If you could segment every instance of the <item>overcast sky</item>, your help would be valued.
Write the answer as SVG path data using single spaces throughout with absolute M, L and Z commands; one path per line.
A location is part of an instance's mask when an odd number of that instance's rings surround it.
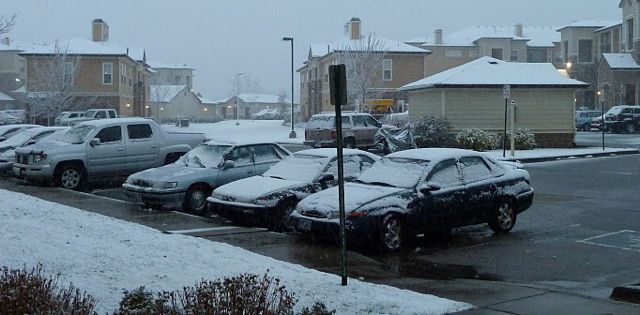
M 420 36 L 431 37 L 435 28 L 444 28 L 445 34 L 473 25 L 512 25 L 519 22 L 529 25 L 562 25 L 574 20 L 621 20 L 618 0 L 363 0 L 102 0 L 2 0 L 0 14 L 18 13 L 17 24 L 9 36 L 16 40 L 31 42 L 44 42 L 82 37 L 90 39 L 90 23 L 95 18 L 102 18 L 110 25 L 110 40 L 124 47 L 141 47 L 146 49 L 148 59 L 169 63 L 186 63 L 195 68 L 194 87 L 211 99 L 226 97 L 233 90 L 230 82 L 236 73 L 243 72 L 260 81 L 264 92 L 276 94 L 282 89 L 290 94 L 290 44 L 281 40 L 282 36 L 293 36 L 295 40 L 295 68 L 300 67 L 307 56 L 309 44 L 331 42 L 342 36 L 344 22 L 353 17 L 360 17 L 365 32 L 372 32 L 391 39 L 403 41 Z M 298 93 L 296 72 L 296 100 Z

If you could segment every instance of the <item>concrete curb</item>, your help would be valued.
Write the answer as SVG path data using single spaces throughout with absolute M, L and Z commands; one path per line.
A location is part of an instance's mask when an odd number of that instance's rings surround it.
M 637 284 L 624 286 L 619 286 L 614 288 L 611 294 L 611 298 L 617 301 L 629 302 L 630 303 L 640 304 L 640 283 Z
M 551 161 L 582 158 L 603 157 L 614 156 L 629 155 L 640 154 L 640 149 L 627 149 L 623 150 L 615 151 L 610 151 L 598 153 L 576 154 L 555 156 L 541 157 L 525 158 L 503 159 L 503 161 L 506 161 L 522 163 L 530 163 Z

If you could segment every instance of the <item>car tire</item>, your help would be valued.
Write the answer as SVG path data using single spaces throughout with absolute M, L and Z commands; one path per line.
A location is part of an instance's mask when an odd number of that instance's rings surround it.
M 82 190 L 86 187 L 86 173 L 85 169 L 81 166 L 76 165 L 72 164 L 65 164 L 67 165 L 62 165 L 57 173 L 56 180 L 56 184 L 61 187 L 67 189 L 79 191 Z
M 512 230 L 516 222 L 517 217 L 516 210 L 512 202 L 507 199 L 503 199 L 496 206 L 491 219 L 488 224 L 491 229 L 492 230 L 497 233 L 507 233 Z
M 350 137 L 344 140 L 344 147 L 350 149 L 355 149 L 356 147 L 356 143 L 354 138 Z
M 394 214 L 386 214 L 381 221 L 379 245 L 382 252 L 389 253 L 397 252 L 410 249 L 414 243 L 412 238 L 408 232 L 401 216 Z
M 627 123 L 625 126 L 625 132 L 630 134 L 635 133 L 637 129 L 635 125 L 632 123 Z
M 204 184 L 195 184 L 190 187 L 187 191 L 183 205 L 183 210 L 186 212 L 190 212 L 197 215 L 202 215 L 206 212 L 208 204 L 206 199 L 211 194 L 212 190 L 210 187 Z
M 590 131 L 591 129 L 591 125 L 589 123 L 585 123 L 582 128 L 583 131 Z
M 280 203 L 277 207 L 270 219 L 269 229 L 270 229 L 276 232 L 283 232 L 292 230 L 292 227 L 289 223 L 289 217 L 295 209 L 297 203 L 293 200 L 287 200 Z

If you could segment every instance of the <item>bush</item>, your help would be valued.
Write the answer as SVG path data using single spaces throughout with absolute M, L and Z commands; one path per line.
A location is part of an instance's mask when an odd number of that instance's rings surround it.
M 458 147 L 465 149 L 469 149 L 477 151 L 484 151 L 493 149 L 498 146 L 498 137 L 496 134 L 479 129 L 475 128 L 469 128 L 461 131 L 457 134 L 455 139 Z
M 320 302 L 316 302 L 312 307 L 311 309 L 304 307 L 300 314 L 301 315 L 331 315 L 335 314 L 335 310 L 329 311 L 324 304 L 324 303 Z
M 421 148 L 430 147 L 446 147 L 451 146 L 452 138 L 449 132 L 449 124 L 445 117 L 433 115 L 427 115 L 422 118 L 412 126 L 416 145 Z
M 526 150 L 535 149 L 536 145 L 535 135 L 529 129 L 525 129 L 517 128 L 514 133 L 515 147 L 516 150 Z M 507 139 L 506 144 L 507 148 L 510 148 L 510 138 L 511 140 L 510 134 L 507 134 Z M 502 139 L 502 136 L 499 138 Z
M 66 288 L 60 288 L 57 283 L 58 277 L 44 276 L 42 266 L 40 265 L 30 271 L 23 269 L 10 269 L 4 266 L 0 275 L 0 309 L 2 313 L 8 315 L 39 314 L 72 314 L 76 315 L 97 314 L 94 310 L 95 306 L 95 299 L 89 295 L 70 285 Z

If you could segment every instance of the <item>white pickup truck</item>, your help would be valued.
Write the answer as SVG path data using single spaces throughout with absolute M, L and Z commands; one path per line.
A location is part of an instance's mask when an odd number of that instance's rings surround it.
M 152 120 L 141 118 L 116 118 L 87 121 L 80 123 L 55 139 L 16 149 L 16 161 L 13 166 L 13 171 L 16 176 L 32 181 L 43 182 L 53 182 L 65 188 L 77 190 L 82 189 L 88 178 L 110 176 L 127 175 L 147 169 L 172 163 L 185 153 L 203 142 L 206 137 L 201 133 L 167 132 Z
M 118 117 L 117 112 L 113 109 L 90 109 L 85 111 L 83 115 L 78 116 L 70 118 L 62 119 L 60 121 L 60 125 L 65 126 L 73 126 L 81 122 L 100 119 L 110 119 Z

